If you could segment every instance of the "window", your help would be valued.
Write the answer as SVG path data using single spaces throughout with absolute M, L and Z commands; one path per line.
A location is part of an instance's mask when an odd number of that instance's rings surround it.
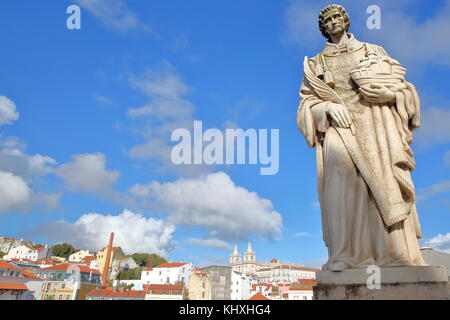
M 205 288 L 206 287 L 206 283 L 204 281 L 202 284 L 202 288 Z
M 66 300 L 70 300 L 71 296 L 69 295 L 67 295 L 66 298 Z
M 162 290 L 162 294 L 166 294 L 166 291 L 164 290 Z
M 205 298 L 205 292 L 202 292 L 202 298 Z

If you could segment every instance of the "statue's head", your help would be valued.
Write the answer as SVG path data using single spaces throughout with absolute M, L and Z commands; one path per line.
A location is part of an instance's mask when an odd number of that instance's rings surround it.
M 345 9 L 341 6 L 336 4 L 331 4 L 322 9 L 319 18 L 319 27 L 321 32 L 323 36 L 329 40 L 331 40 L 330 35 L 339 34 L 339 33 L 348 32 L 350 25 L 350 19 L 348 14 Z

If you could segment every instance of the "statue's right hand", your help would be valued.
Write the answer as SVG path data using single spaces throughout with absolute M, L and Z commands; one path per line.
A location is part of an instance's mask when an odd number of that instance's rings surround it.
M 352 122 L 352 116 L 351 114 L 346 107 L 340 104 L 330 102 L 328 105 L 327 109 L 327 113 L 336 123 L 339 127 L 344 128 L 348 128 L 351 126 Z

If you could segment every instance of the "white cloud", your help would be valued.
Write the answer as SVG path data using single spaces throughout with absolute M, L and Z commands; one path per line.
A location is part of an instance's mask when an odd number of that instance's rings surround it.
M 145 30 L 149 30 L 149 28 L 141 23 L 135 13 L 130 10 L 124 1 L 120 0 L 72 0 L 77 4 L 88 11 L 102 22 L 106 26 L 110 28 L 121 32 L 134 30 L 140 28 Z
M 170 159 L 172 146 L 171 135 L 174 130 L 180 128 L 185 128 L 191 132 L 194 120 L 193 113 L 196 107 L 184 97 L 192 90 L 185 83 L 180 75 L 170 63 L 163 61 L 159 65 L 140 76 L 130 75 L 130 80 L 131 86 L 143 94 L 148 97 L 149 101 L 143 106 L 135 108 L 130 108 L 127 113 L 128 118 L 133 121 L 134 131 L 143 137 L 144 142 L 133 146 L 129 149 L 128 154 L 131 158 L 141 160 L 149 161 L 160 170 L 166 171 L 170 170 L 182 175 L 196 175 L 206 172 L 206 167 L 191 165 L 175 166 Z
M 450 233 L 444 234 L 446 235 L 438 234 L 437 236 L 425 241 L 425 246 L 427 246 L 443 252 L 450 253 Z
M 187 242 L 194 245 L 203 246 L 219 249 L 223 250 L 230 251 L 232 248 L 230 244 L 222 240 L 216 239 L 202 239 L 192 238 L 187 240 Z
M 34 176 L 40 176 L 48 174 L 53 172 L 54 167 L 58 163 L 52 158 L 47 156 L 43 156 L 39 154 L 35 155 L 29 155 L 23 152 L 22 150 L 14 148 L 5 148 L 0 151 L 0 170 L 7 171 L 22 177 L 27 180 Z
M 450 151 L 447 151 L 444 155 L 444 163 L 445 165 L 450 167 Z
M 312 235 L 306 232 L 297 232 L 299 233 L 295 233 L 294 236 L 295 237 L 308 237 Z
M 110 105 L 114 103 L 114 100 L 112 98 L 95 93 L 94 93 L 90 96 L 98 103 L 104 105 Z
M 25 141 L 19 137 L 13 136 L 8 136 L 0 140 L 0 146 L 5 149 L 10 150 L 12 150 L 17 149 L 21 151 L 25 151 L 26 147 L 27 147 Z
M 29 186 L 25 180 L 21 177 L 8 172 L 0 171 L 0 213 L 7 213 L 11 211 L 20 211 L 24 212 L 29 211 L 33 208 L 42 208 L 45 210 L 51 210 L 59 206 L 59 200 L 62 195 L 61 193 L 47 194 L 35 193 Z
M 444 40 L 443 33 L 450 29 L 450 21 L 448 17 L 450 13 L 450 0 L 445 0 L 436 10 L 434 15 L 424 21 L 418 22 L 417 16 L 411 14 L 412 10 L 418 2 L 412 3 L 399 7 L 391 8 L 389 4 L 383 2 L 380 6 L 382 15 L 382 29 L 375 32 L 371 31 L 367 28 L 363 28 L 364 33 L 368 40 L 383 43 L 390 54 L 404 64 L 417 68 L 417 64 L 423 64 L 432 63 L 450 67 L 450 56 L 448 53 L 450 49 L 450 42 Z
M 259 197 L 257 193 L 249 191 L 242 187 L 236 186 L 229 176 L 222 172 L 202 176 L 198 178 L 190 179 L 182 178 L 174 182 L 162 183 L 155 181 L 145 185 L 139 184 L 134 186 L 129 190 L 131 194 L 141 199 L 144 203 L 156 205 L 169 215 L 169 222 L 199 226 L 209 229 L 216 238 L 229 239 L 245 239 L 250 235 L 261 235 L 273 240 L 281 233 L 282 223 L 282 216 L 273 209 L 273 205 L 271 201 Z
M 427 147 L 432 146 L 438 144 L 446 143 L 450 142 L 450 109 L 440 108 L 436 107 L 426 109 L 422 110 L 421 121 L 421 127 L 416 131 L 415 138 L 418 144 L 422 147 Z
M 428 200 L 428 199 L 439 195 L 443 193 L 447 193 L 450 192 L 450 181 L 443 181 L 438 183 L 437 183 L 430 186 L 422 189 L 418 192 L 417 199 L 418 202 L 422 202 Z
M 20 177 L 12 174 L 12 173 L 0 171 L 0 212 L 4 212 L 13 209 L 18 209 L 20 210 L 26 207 L 30 200 L 32 192 L 25 181 Z
M 14 102 L 4 96 L 0 96 L 0 126 L 5 125 L 11 125 L 14 121 L 19 119 L 19 114 L 16 110 L 16 106 Z
M 110 233 L 114 231 L 114 246 L 120 246 L 124 250 L 126 254 L 138 253 L 154 253 L 165 256 L 171 251 L 174 245 L 172 238 L 175 228 L 173 225 L 169 224 L 162 220 L 144 217 L 143 215 L 135 213 L 129 210 L 124 210 L 120 215 L 104 215 L 96 213 L 91 213 L 80 216 L 76 222 L 70 223 L 63 221 L 54 222 L 43 225 L 32 231 L 33 234 L 41 234 L 56 241 L 66 241 L 80 249 L 99 250 L 108 244 Z
M 108 170 L 106 167 L 106 158 L 104 154 L 100 153 L 96 153 L 92 154 L 81 154 L 72 156 L 72 161 L 66 163 L 57 168 L 55 171 L 56 176 L 62 178 L 65 182 L 66 186 L 69 190 L 97 194 L 107 198 L 113 198 L 118 199 L 119 196 L 117 192 L 112 189 L 113 185 L 120 176 L 120 172 L 116 170 Z

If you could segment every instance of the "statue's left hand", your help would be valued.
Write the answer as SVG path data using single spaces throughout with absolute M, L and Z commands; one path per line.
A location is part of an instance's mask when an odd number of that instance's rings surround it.
M 395 98 L 395 94 L 392 90 L 387 87 L 383 85 L 375 84 L 371 84 L 370 86 L 362 87 L 359 90 L 366 100 L 372 103 L 384 103 L 391 102 L 396 99 Z

